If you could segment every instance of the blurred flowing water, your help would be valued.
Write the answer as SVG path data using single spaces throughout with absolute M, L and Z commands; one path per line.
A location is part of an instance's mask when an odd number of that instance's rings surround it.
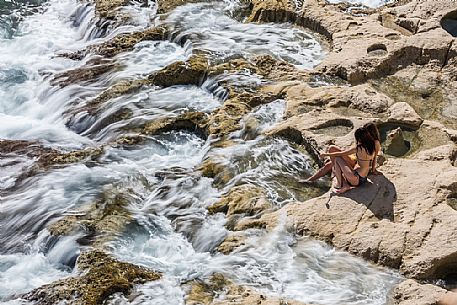
M 126 209 L 134 219 L 107 244 L 112 254 L 121 260 L 152 268 L 165 274 L 161 280 L 138 286 L 139 295 L 134 299 L 115 294 L 108 303 L 115 304 L 185 304 L 185 291 L 182 284 L 193 279 L 204 279 L 217 272 L 239 284 L 251 286 L 266 294 L 322 304 L 385 304 L 390 290 L 400 279 L 396 273 L 382 269 L 311 239 L 294 237 L 282 222 L 272 233 L 250 228 L 246 244 L 227 256 L 214 250 L 228 234 L 225 215 L 207 215 L 207 208 L 236 185 L 249 184 L 261 187 L 275 206 L 280 207 L 294 200 L 304 200 L 322 194 L 326 188 L 305 186 L 297 181 L 312 172 L 312 159 L 296 145 L 281 139 L 264 137 L 262 132 L 281 120 L 285 109 L 284 101 L 279 100 L 258 107 L 242 120 L 242 129 L 230 135 L 233 145 L 226 147 L 212 146 L 218 140 L 188 131 L 170 131 L 147 137 L 142 144 L 108 147 L 97 160 L 53 167 L 28 175 L 38 156 L 16 153 L 0 154 L 0 304 L 25 304 L 20 295 L 44 284 L 76 274 L 75 262 L 80 252 L 88 249 L 82 233 L 58 237 L 52 236 L 47 228 L 62 217 L 84 212 L 90 204 L 103 197 L 121 194 L 127 199 Z M 142 78 L 178 60 L 185 61 L 194 53 L 203 52 L 214 62 L 223 62 L 229 59 L 268 54 L 302 68 L 313 68 L 325 55 L 325 50 L 312 34 L 289 24 L 247 24 L 235 13 L 241 5 L 236 1 L 215 1 L 178 7 L 165 19 L 157 21 L 154 5 L 146 6 L 136 3 L 123 9 L 133 17 L 127 25 L 99 27 L 92 5 L 73 0 L 60 0 L 16 2 L 1 0 L 0 8 L 0 139 L 31 141 L 44 148 L 64 151 L 99 146 L 129 133 L 143 124 L 157 119 L 176 116 L 191 111 L 210 112 L 220 107 L 227 97 L 227 89 L 218 85 L 217 79 L 208 79 L 200 86 L 144 87 L 140 90 L 103 102 L 94 114 L 81 110 L 101 92 L 122 81 Z M 84 66 L 94 56 L 89 54 L 79 62 L 57 55 L 82 49 L 92 44 L 106 41 L 118 34 L 141 30 L 158 22 L 172 26 L 174 33 L 170 41 L 147 41 L 137 44 L 134 49 L 113 57 L 118 68 L 91 81 L 62 87 L 50 85 L 54 75 Z M 227 169 L 228 183 L 202 176 L 198 168 L 206 158 L 214 158 Z M 235 86 L 258 85 L 266 81 L 256 75 L 242 73 L 220 76 Z M 128 112 L 129 116 L 111 121 L 114 114 Z

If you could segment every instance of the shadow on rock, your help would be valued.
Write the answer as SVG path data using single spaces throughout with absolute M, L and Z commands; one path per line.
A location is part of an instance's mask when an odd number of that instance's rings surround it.
M 366 206 L 379 220 L 384 219 L 394 221 L 393 203 L 397 200 L 397 193 L 394 184 L 383 175 L 370 175 L 368 183 L 362 186 L 356 188 L 344 194 L 340 195 L 351 199 Z

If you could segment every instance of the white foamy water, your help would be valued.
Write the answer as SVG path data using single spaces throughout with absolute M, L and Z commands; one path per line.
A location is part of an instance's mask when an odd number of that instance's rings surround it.
M 0 40 L 0 69 L 3 80 L 0 84 L 0 113 L 1 119 L 4 123 L 0 127 L 0 137 L 14 139 L 34 139 L 41 138 L 52 142 L 56 140 L 67 144 L 80 142 L 84 140 L 68 132 L 58 117 L 60 109 L 51 101 L 47 101 L 48 89 L 45 84 L 43 75 L 71 67 L 73 63 L 62 58 L 53 58 L 56 52 L 71 45 L 80 44 L 79 40 L 81 33 L 87 31 L 84 27 L 74 28 L 69 20 L 64 18 L 76 8 L 77 4 L 71 1 L 55 1 L 49 3 L 44 13 L 32 15 L 24 20 L 19 26 L 17 35 L 12 39 L 6 39 Z
M 153 87 L 145 88 L 137 94 L 127 94 L 109 101 L 99 109 L 99 115 L 86 117 L 73 124 L 82 130 L 84 130 L 83 135 L 90 135 L 95 139 L 99 141 L 106 141 L 114 138 L 126 130 L 135 128 L 153 120 L 165 117 L 173 117 L 183 113 L 192 111 L 209 112 L 215 109 L 221 105 L 221 101 L 205 90 L 199 87 L 193 86 L 174 86 L 165 88 Z M 110 118 L 120 112 L 126 112 L 130 113 L 129 118 L 113 122 Z M 105 124 L 107 120 L 111 123 L 109 125 Z
M 19 254 L 0 255 L 0 282 L 5 286 L 1 289 L 0 298 L 12 296 L 20 294 L 68 275 L 68 273 L 57 269 L 42 253 L 38 253 L 30 255 Z
M 109 245 L 112 254 L 122 260 L 148 267 L 163 273 L 162 280 L 138 285 L 135 296 L 113 295 L 108 304 L 185 304 L 186 282 L 193 279 L 205 280 L 217 271 L 238 284 L 252 287 L 266 294 L 322 304 L 385 304 L 388 293 L 399 277 L 319 242 L 307 239 L 298 240 L 281 225 L 270 233 L 260 230 L 248 230 L 246 244 L 227 256 L 214 250 L 229 233 L 224 214 L 208 215 L 207 208 L 236 185 L 247 184 L 260 187 L 277 207 L 296 199 L 304 199 L 323 193 L 325 186 L 311 188 L 298 183 L 297 177 L 309 175 L 312 159 L 303 151 L 284 140 L 264 137 L 262 133 L 282 119 L 285 107 L 284 101 L 279 100 L 259 107 L 243 118 L 241 130 L 230 134 L 233 145 L 223 148 L 212 148 L 215 140 L 191 131 L 171 131 L 145 137 L 139 145 L 106 147 L 102 155 L 79 163 L 52 167 L 24 176 L 37 159 L 11 153 L 0 157 L 0 304 L 26 304 L 20 298 L 21 294 L 61 278 L 75 275 L 74 264 L 79 253 L 87 249 L 84 230 L 65 237 L 51 236 L 47 228 L 65 215 L 84 214 L 95 201 L 119 194 L 128 201 L 125 207 L 134 218 Z M 325 52 L 312 34 L 287 24 L 251 24 L 239 22 L 233 17 L 239 6 L 238 1 L 218 1 L 178 7 L 165 21 L 156 20 L 154 3 L 144 7 L 139 1 L 118 10 L 128 16 L 126 24 L 117 26 L 111 22 L 97 23 L 93 6 L 71 0 L 51 0 L 33 14 L 24 15 L 14 31 L 1 34 L 9 38 L 0 40 L 0 138 L 35 140 L 46 146 L 68 150 L 105 143 L 122 135 L 133 133 L 145 123 L 161 118 L 175 116 L 191 111 L 211 112 L 221 106 L 228 93 L 226 83 L 241 88 L 254 88 L 265 83 L 263 79 L 246 71 L 218 76 L 205 80 L 202 86 L 176 86 L 165 88 L 146 86 L 128 94 L 105 101 L 89 113 L 84 107 L 99 94 L 118 82 L 143 78 L 177 61 L 186 61 L 195 51 L 207 53 L 212 60 L 221 62 L 229 58 L 268 54 L 303 68 L 311 68 L 321 61 Z M 150 24 L 163 22 L 174 27 L 176 41 L 147 41 L 139 43 L 130 51 L 115 56 L 112 61 L 116 66 L 110 71 L 93 79 L 74 82 L 65 87 L 52 86 L 51 81 L 56 74 L 82 67 L 95 57 L 90 54 L 78 62 L 55 55 L 70 51 L 77 51 L 91 44 L 104 42 L 118 34 L 141 30 Z M 220 183 L 224 179 L 203 177 L 198 169 L 205 158 L 211 158 L 224 166 L 229 179 L 228 183 Z
M 175 233 L 171 227 L 171 223 L 163 218 L 151 216 L 144 216 L 143 220 L 120 240 L 113 244 L 113 253 L 121 259 L 164 272 L 166 281 L 170 288 L 165 292 L 173 304 L 184 304 L 184 295 L 179 288 L 180 284 L 196 278 L 206 278 L 215 272 L 221 273 L 238 284 L 252 287 L 268 295 L 278 296 L 310 303 L 326 304 L 386 304 L 388 291 L 400 278 L 386 270 L 371 266 L 362 260 L 335 250 L 325 244 L 304 238 L 297 240 L 281 226 L 269 234 L 255 229 L 248 232 L 249 237 L 244 245 L 228 255 L 217 254 L 211 255 L 207 252 L 197 252 L 190 242 Z M 163 282 L 138 287 L 139 291 L 143 294 L 140 299 L 145 300 L 163 290 Z M 206 240 L 216 240 L 220 238 L 218 231 L 224 223 L 210 220 L 212 231 L 206 231 Z M 164 299 L 158 298 L 158 304 L 166 304 Z M 119 304 L 130 304 L 125 299 Z M 131 304 L 139 304 L 135 301 Z
M 90 86 L 81 87 L 76 84 L 62 90 L 50 86 L 49 81 L 54 74 L 78 67 L 85 63 L 85 59 L 82 63 L 56 56 L 63 52 L 82 49 L 92 43 L 100 43 L 119 33 L 137 31 L 150 24 L 152 14 L 156 10 L 152 7 L 140 8 L 139 4 L 128 9 L 134 20 L 127 25 L 116 28 L 110 28 L 106 38 L 91 39 L 97 38 L 95 34 L 89 34 L 94 31 L 95 21 L 93 7 L 71 1 L 48 1 L 42 14 L 34 14 L 25 19 L 18 27 L 16 35 L 10 39 L 0 39 L 0 100 L 0 118 L 4 123 L 0 128 L 0 138 L 33 140 L 38 139 L 44 142 L 66 147 L 72 147 L 91 144 L 91 141 L 76 134 L 65 126 L 66 122 L 63 113 L 69 105 L 80 104 L 81 100 L 93 98 L 110 84 L 109 80 L 117 81 L 137 77 L 161 68 L 177 60 L 182 60 L 186 58 L 185 50 L 171 43 L 162 43 L 146 42 L 137 46 L 128 54 L 132 60 L 129 62 L 121 56 L 117 60 L 124 69 Z M 143 13 L 142 21 L 136 20 Z
M 165 22 L 173 25 L 179 33 L 177 40 L 187 37 L 192 40 L 193 48 L 206 51 L 214 58 L 221 59 L 240 56 L 249 57 L 255 55 L 268 54 L 280 59 L 290 62 L 300 68 L 310 69 L 317 65 L 323 58 L 325 51 L 315 38 L 310 34 L 289 24 L 258 24 L 238 22 L 226 15 L 228 10 L 225 2 L 207 3 L 194 4 L 178 7 Z
M 125 66 L 121 71 L 113 74 L 113 79 L 115 80 L 136 79 L 147 76 L 149 74 L 177 61 L 186 61 L 192 53 L 191 43 L 189 43 L 182 47 L 174 43 L 167 41 L 145 41 L 139 43 L 135 46 L 133 51 L 121 54 L 116 57 L 118 63 Z
M 7 254 L 0 254 L 0 283 L 3 284 L 0 290 L 0 304 L 14 304 L 14 301 L 2 303 L 2 300 L 6 300 L 17 297 L 26 292 L 32 289 L 65 277 L 71 276 L 71 269 L 74 265 L 75 260 L 79 253 L 79 247 L 75 241 L 81 236 L 68 236 L 56 238 L 51 238 L 47 232 L 44 231 L 39 234 L 34 242 L 30 244 L 28 249 L 22 252 Z

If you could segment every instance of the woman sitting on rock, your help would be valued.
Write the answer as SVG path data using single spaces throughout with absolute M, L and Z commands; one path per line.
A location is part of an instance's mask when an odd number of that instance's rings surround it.
M 374 161 L 371 169 L 371 173 L 376 175 L 383 174 L 376 169 L 377 161 L 376 163 L 377 157 L 381 152 L 381 146 L 379 130 L 375 124 L 370 122 L 363 126 L 371 135 L 375 142 L 375 152 Z M 303 182 L 307 183 L 311 183 L 324 176 L 332 171 L 333 165 L 331 159 L 325 163 L 326 164 L 317 171 L 317 172 L 310 177 L 303 181 Z M 349 156 L 342 156 L 353 169 L 356 164 L 356 155 L 351 155 Z M 328 152 L 339 152 L 343 151 L 339 146 L 331 145 L 328 150 Z
M 337 193 L 343 193 L 357 186 L 359 186 L 367 182 L 367 177 L 370 171 L 373 167 L 373 164 L 375 160 L 376 146 L 375 141 L 366 128 L 362 127 L 355 130 L 355 135 L 356 145 L 345 151 L 331 152 L 323 153 L 319 156 L 322 158 L 329 156 L 333 165 L 332 170 L 336 179 L 336 185 L 333 190 Z M 345 157 L 354 154 L 356 157 L 356 162 L 355 166 L 347 162 Z

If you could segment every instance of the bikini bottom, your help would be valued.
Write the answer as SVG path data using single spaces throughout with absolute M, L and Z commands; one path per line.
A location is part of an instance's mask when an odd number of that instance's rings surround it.
M 354 185 L 353 185 L 348 181 L 349 184 L 354 187 L 363 185 L 364 184 L 368 181 L 368 178 L 366 177 L 361 176 L 357 171 L 354 171 L 354 174 L 359 178 L 358 180 L 358 184 Z

